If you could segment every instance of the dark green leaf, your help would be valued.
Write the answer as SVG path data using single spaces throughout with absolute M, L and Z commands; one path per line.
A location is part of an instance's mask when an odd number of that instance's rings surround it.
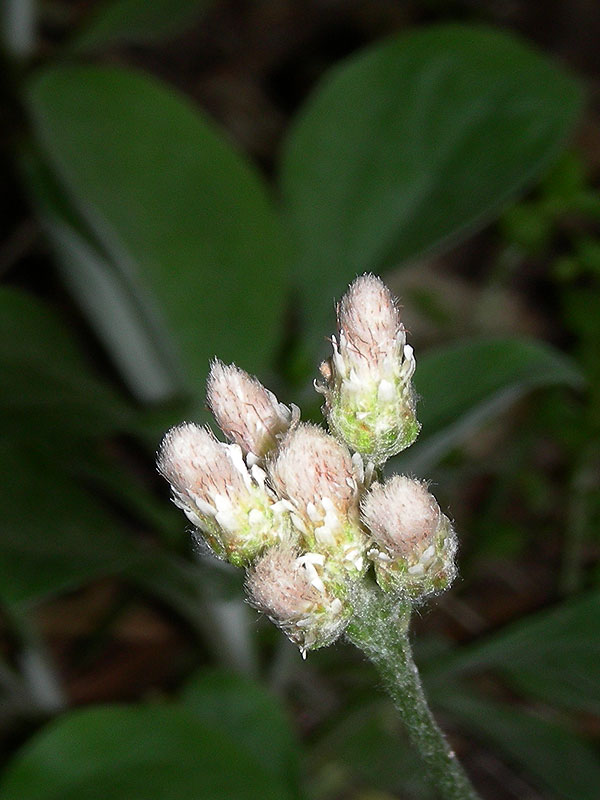
M 398 792 L 400 796 L 430 798 L 434 797 L 424 777 L 419 757 L 408 741 L 397 713 L 390 702 L 378 700 L 363 703 L 350 709 L 345 709 L 336 724 L 314 742 L 311 751 L 312 762 L 311 769 L 318 777 L 322 769 L 327 777 L 335 768 L 340 787 L 354 787 L 357 782 L 374 789 L 387 792 Z
M 3 479 L 0 483 L 0 601 L 18 610 L 104 575 L 121 575 L 168 603 L 198 628 L 203 628 L 209 591 L 216 601 L 230 593 L 231 576 L 213 566 L 189 563 L 155 547 L 146 546 L 124 525 L 122 516 L 115 514 L 101 501 L 108 495 L 116 506 L 126 509 L 127 516 L 137 517 L 144 529 L 170 536 L 166 485 L 164 496 L 164 515 L 148 490 L 132 477 L 129 484 L 126 472 L 97 451 L 99 437 L 115 431 L 135 429 L 139 422 L 131 411 L 107 385 L 94 377 L 70 332 L 50 308 L 23 292 L 0 287 L 0 410 L 3 422 L 0 455 Z M 177 518 L 178 531 L 185 525 Z
M 557 66 L 516 39 L 498 30 L 454 25 L 422 30 L 385 41 L 348 60 L 327 75 L 304 109 L 289 136 L 284 148 L 282 189 L 299 254 L 295 277 L 310 317 L 307 322 L 315 336 L 322 335 L 334 297 L 339 297 L 348 281 L 363 271 L 381 272 L 459 237 L 499 212 L 508 199 L 546 169 L 557 154 L 580 111 L 582 99 L 577 84 Z
M 499 632 L 469 646 L 457 650 L 445 658 L 441 657 L 424 672 L 430 686 L 448 685 L 459 674 L 493 668 L 508 678 L 518 689 L 550 703 L 585 712 L 600 714 L 600 592 L 597 591 L 547 611 L 527 617 Z
M 165 706 L 113 707 L 75 711 L 51 724 L 25 746 L 9 766 L 0 785 L 2 800 L 150 800 L 157 798 L 164 800 L 283 800 L 291 796 L 257 760 L 253 760 L 236 740 L 199 720 L 195 715 L 180 708 Z
M 0 448 L 3 479 L 0 485 L 0 600 L 14 609 L 26 607 L 50 595 L 71 589 L 104 574 L 121 574 L 149 556 L 114 514 L 80 482 L 83 477 L 89 478 L 89 465 L 95 460 L 98 438 L 133 427 L 134 414 L 107 385 L 91 373 L 73 335 L 52 310 L 34 298 L 17 290 L 0 287 L 0 409 L 4 425 Z
M 141 402 L 155 402 L 167 399 L 181 391 L 181 379 L 169 365 L 170 353 L 162 346 L 160 332 L 153 329 L 126 274 L 109 261 L 96 245 L 49 172 L 38 159 L 30 156 L 22 160 L 23 175 L 55 251 L 62 278 L 120 372 L 129 389 Z
M 93 17 L 77 35 L 70 46 L 77 52 L 93 51 L 128 42 L 151 42 L 171 37 L 180 32 L 211 4 L 211 0 L 108 0 L 95 11 Z
M 415 445 L 394 462 L 395 468 L 422 474 L 486 421 L 503 411 L 525 394 L 537 388 L 562 384 L 578 388 L 583 386 L 584 379 L 573 362 L 546 344 L 531 340 L 502 338 L 498 339 L 473 339 L 443 347 L 418 359 L 414 385 L 420 398 L 418 406 L 418 417 L 422 425 L 422 431 Z
M 69 472 L 59 458 L 30 445 L 4 439 L 0 444 L 0 460 L 4 476 L 0 486 L 0 601 L 16 611 L 23 611 L 51 596 L 80 587 L 91 580 L 107 575 L 118 575 L 175 609 L 197 631 L 217 635 L 206 606 L 241 594 L 240 575 L 232 569 L 224 569 L 215 558 L 191 562 L 140 540 L 90 491 L 82 486 L 76 474 L 78 470 L 91 478 L 85 453 L 73 452 L 75 463 Z M 129 513 L 137 513 L 136 505 L 144 501 L 145 493 L 135 486 L 140 496 L 128 501 L 129 487 L 117 500 L 129 505 Z M 158 516 L 152 507 L 147 516 Z M 219 650 L 220 643 L 216 641 L 214 650 Z M 78 459 L 86 462 L 78 466 Z
M 552 797 L 567 800 L 597 800 L 600 783 L 600 761 L 594 751 L 585 741 L 557 723 L 521 709 L 489 701 L 478 695 L 450 689 L 439 693 L 439 704 L 478 736 L 489 742 L 511 761 L 521 765 L 537 782 L 551 791 Z
M 199 395 L 210 358 L 215 354 L 257 373 L 268 364 L 278 342 L 283 296 L 284 247 L 278 220 L 258 176 L 215 130 L 214 126 L 180 96 L 155 80 L 119 68 L 89 66 L 46 69 L 31 83 L 29 97 L 35 129 L 47 158 L 75 205 L 111 259 L 137 288 L 139 299 L 168 344 L 172 335 L 182 362 L 188 388 Z
M 34 448 L 5 439 L 0 444 L 0 460 L 3 476 L 0 486 L 0 601 L 16 609 L 26 607 L 50 595 L 79 586 L 92 578 L 122 572 L 140 557 L 130 540 L 126 537 L 117 519 L 58 466 L 57 459 Z
M 292 731 L 289 718 L 279 700 L 257 684 L 248 679 L 228 673 L 214 672 L 202 672 L 185 687 L 181 697 L 187 709 L 210 728 L 221 730 L 239 743 L 249 755 L 262 764 L 281 785 L 287 785 L 291 795 L 297 796 L 299 775 L 298 744 Z
M 17 290 L 0 287 L 0 405 L 4 437 L 15 436 L 32 441 L 62 442 L 72 436 L 91 438 L 110 432 L 127 429 L 132 417 L 131 412 L 111 389 L 92 374 L 78 346 L 74 335 L 50 308 L 31 296 Z

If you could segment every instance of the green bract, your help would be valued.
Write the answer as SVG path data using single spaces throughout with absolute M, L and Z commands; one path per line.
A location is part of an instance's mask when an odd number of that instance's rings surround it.
M 383 403 L 378 397 L 378 387 L 374 386 L 371 390 L 357 393 L 348 390 L 341 384 L 338 388 L 333 390 L 327 400 L 327 415 L 330 427 L 333 433 L 353 449 L 375 464 L 382 464 L 414 443 L 421 427 L 416 417 L 416 404 L 414 392 L 409 386 L 403 393 L 400 386 L 396 392 L 393 401 Z

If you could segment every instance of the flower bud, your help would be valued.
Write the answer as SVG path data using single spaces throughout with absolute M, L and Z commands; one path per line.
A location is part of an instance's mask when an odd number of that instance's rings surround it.
M 276 447 L 278 440 L 299 416 L 299 410 L 294 406 L 290 408 L 279 402 L 274 394 L 267 389 L 255 378 L 233 364 L 226 365 L 216 358 L 212 363 L 207 383 L 207 397 L 208 403 L 219 426 L 226 436 L 241 447 L 245 456 L 255 463 L 263 459 L 268 452 Z
M 246 587 L 251 604 L 270 618 L 300 649 L 305 658 L 306 651 L 329 645 L 341 635 L 349 619 L 350 611 L 348 606 L 333 593 L 323 569 L 325 558 L 322 554 L 310 553 L 302 555 L 288 544 L 284 544 L 268 549 L 249 571 Z
M 332 432 L 368 460 L 379 466 L 415 441 L 420 427 L 415 414 L 416 401 L 411 379 L 415 369 L 415 361 L 412 348 L 406 342 L 406 333 L 390 291 L 378 277 L 366 274 L 354 280 L 337 307 L 338 339 L 332 336 L 333 354 L 330 360 L 323 363 L 320 369 L 325 382 L 314 386 L 325 396 L 324 412 Z
M 448 588 L 455 576 L 456 538 L 449 520 L 441 511 L 437 502 L 424 483 L 404 476 L 396 475 L 384 484 L 375 484 L 363 498 L 361 508 L 363 522 L 372 534 L 374 545 L 368 553 L 375 566 L 377 580 L 383 590 L 401 594 L 417 599 Z
M 357 472 L 348 449 L 320 428 L 309 424 L 301 424 L 290 431 L 267 466 L 272 484 L 279 496 L 286 500 L 290 509 L 292 522 L 300 533 L 308 550 L 333 556 L 333 564 L 339 563 L 348 574 L 343 579 L 361 574 L 364 569 L 365 539 L 359 525 Z
M 160 445 L 157 462 L 159 471 L 171 485 L 174 502 L 199 529 L 215 554 L 238 566 L 248 563 L 266 547 L 278 542 L 289 528 L 289 515 L 265 485 L 266 474 L 257 466 L 247 469 L 239 445 L 219 442 L 209 430 L 192 423 L 185 423 L 169 430 Z

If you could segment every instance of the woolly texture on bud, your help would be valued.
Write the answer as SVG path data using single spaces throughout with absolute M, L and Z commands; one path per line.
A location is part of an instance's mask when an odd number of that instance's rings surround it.
M 341 635 L 349 620 L 350 610 L 344 602 L 334 595 L 323 568 L 325 556 L 314 553 L 300 555 L 291 545 L 283 544 L 267 551 L 249 570 L 246 587 L 250 603 L 256 608 L 267 615 L 300 649 L 304 657 L 307 651 L 329 645 Z
M 390 292 L 380 279 L 372 275 L 363 275 L 354 281 L 338 305 L 338 338 L 332 336 L 333 352 L 331 359 L 321 365 L 321 372 L 325 380 L 325 384 L 316 384 L 316 389 L 325 395 L 324 412 L 333 433 L 366 458 L 378 466 L 413 443 L 420 429 L 415 410 L 416 402 L 411 380 L 416 366 L 412 348 L 406 343 L 406 334 Z
M 247 469 L 239 445 L 219 443 L 208 429 L 190 423 L 185 423 L 169 430 L 160 446 L 157 462 L 159 471 L 171 485 L 174 502 L 199 529 L 214 553 L 238 566 L 248 563 L 268 546 L 279 542 L 289 528 L 289 515 L 265 485 L 266 474 L 257 466 Z
M 212 363 L 207 383 L 207 400 L 219 426 L 228 438 L 239 445 L 246 456 L 251 455 L 251 461 L 260 462 L 268 452 L 276 447 L 279 439 L 299 416 L 299 410 L 295 407 L 290 408 L 279 402 L 274 394 L 268 390 L 255 378 L 233 364 L 226 365 L 216 358 Z
M 344 575 L 342 580 L 362 574 L 365 567 L 365 538 L 360 528 L 358 506 L 358 483 L 351 455 L 345 446 L 316 426 L 308 424 L 301 424 L 289 432 L 277 452 L 267 465 L 269 476 L 277 494 L 288 502 L 293 524 L 301 534 L 304 545 L 308 550 L 329 555 L 328 566 L 333 572 L 340 566 Z
M 443 515 L 436 500 L 428 490 L 425 483 L 402 476 L 396 475 L 384 484 L 375 484 L 361 501 L 362 521 L 371 532 L 375 545 L 368 552 L 374 563 L 378 583 L 386 591 L 394 592 L 416 599 L 446 589 L 455 577 L 456 538 L 448 518 Z

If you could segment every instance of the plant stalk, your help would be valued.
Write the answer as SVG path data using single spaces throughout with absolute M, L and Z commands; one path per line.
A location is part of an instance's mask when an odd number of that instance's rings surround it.
M 346 635 L 352 643 L 364 652 L 377 668 L 407 728 L 410 740 L 427 766 L 429 780 L 437 789 L 441 800 L 480 800 L 444 735 L 438 726 L 428 706 L 418 671 L 413 659 L 408 635 L 411 607 L 387 596 L 376 587 L 360 581 L 353 598 L 355 613 Z

